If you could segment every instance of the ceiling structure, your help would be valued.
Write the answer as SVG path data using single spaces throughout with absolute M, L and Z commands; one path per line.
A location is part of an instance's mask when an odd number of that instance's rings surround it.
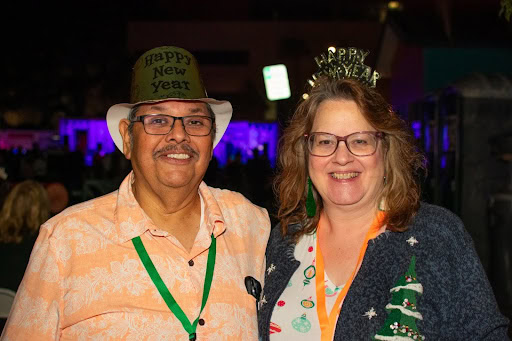
M 507 22 L 503 16 L 499 16 L 500 0 L 408 0 L 396 1 L 400 9 L 388 12 L 388 1 L 376 0 L 341 1 L 321 0 L 310 1 L 300 0 L 291 1 L 265 0 L 180 1 L 158 0 L 151 1 L 139 0 L 113 0 L 109 1 L 92 0 L 81 2 L 79 6 L 74 1 L 38 1 L 20 2 L 10 1 L 2 6 L 6 8 L 7 21 L 15 25 L 12 34 L 21 34 L 36 29 L 42 23 L 47 26 L 57 27 L 68 26 L 70 34 L 83 28 L 90 30 L 99 30 L 120 25 L 128 21 L 271 21 L 376 21 L 383 22 L 386 18 L 396 29 L 404 40 L 420 44 L 453 46 L 473 44 L 510 46 L 512 38 L 512 22 Z M 38 35 L 37 31 L 31 33 Z
M 489 46 L 491 45 L 512 46 L 512 24 L 498 15 L 500 10 L 500 0 L 410 0 L 394 1 L 399 5 L 397 10 L 388 10 L 389 1 L 375 0 L 341 1 L 322 0 L 310 1 L 299 0 L 293 1 L 260 0 L 240 1 L 235 0 L 192 2 L 182 2 L 163 0 L 157 0 L 148 9 L 146 1 L 131 1 L 132 7 L 124 8 L 124 16 L 130 20 L 165 20 L 258 21 L 366 21 L 391 22 L 403 40 L 423 45 L 439 45 L 452 46 L 477 44 Z
M 278 45 L 284 52 L 274 52 L 293 59 L 293 54 L 299 54 L 300 42 L 322 34 L 323 27 L 335 26 L 346 27 L 354 23 L 364 23 L 377 28 L 378 34 L 360 31 L 340 32 L 339 36 L 354 36 L 358 42 L 361 36 L 371 34 L 371 41 L 380 42 L 381 52 L 376 43 L 373 47 L 371 58 L 381 58 L 377 69 L 389 72 L 395 51 L 386 40 L 390 37 L 404 44 L 417 47 L 461 47 L 465 48 L 512 47 L 512 23 L 499 14 L 501 0 L 401 0 L 397 10 L 388 10 L 389 1 L 375 0 L 341 1 L 317 0 L 313 1 L 297 0 L 293 1 L 263 0 L 181 1 L 159 0 L 89 0 L 78 3 L 71 1 L 34 1 L 22 2 L 10 1 L 2 6 L 5 19 L 0 22 L 4 52 L 0 56 L 0 74 L 4 82 L 0 83 L 0 112 L 17 107 L 21 103 L 49 113 L 62 111 L 74 113 L 89 112 L 91 116 L 102 115 L 107 104 L 120 98 L 125 98 L 129 84 L 129 74 L 133 61 L 126 57 L 129 43 L 128 30 L 135 23 L 165 23 L 177 26 L 193 27 L 195 22 L 204 29 L 215 32 L 215 25 L 234 23 L 233 35 L 248 35 L 235 27 L 241 23 L 250 26 L 278 23 L 282 27 L 286 26 L 295 27 L 302 26 L 304 30 L 294 30 Z M 243 42 L 248 46 L 260 44 L 271 31 L 267 30 L 259 36 L 251 35 L 251 41 Z M 95 98 L 94 92 L 105 93 L 103 102 L 89 103 L 87 97 Z M 219 33 L 219 52 L 225 51 L 229 41 L 223 41 Z M 253 69 L 238 73 L 240 80 Z M 177 31 L 175 35 L 167 38 L 173 41 L 181 34 Z M 195 40 L 202 39 L 201 34 L 193 34 Z M 307 56 L 305 65 L 311 65 L 311 58 Z M 141 38 L 150 40 L 150 32 Z M 251 103 L 245 98 L 239 102 Z M 227 60 L 223 54 L 222 63 Z M 249 94 L 255 91 L 245 89 Z

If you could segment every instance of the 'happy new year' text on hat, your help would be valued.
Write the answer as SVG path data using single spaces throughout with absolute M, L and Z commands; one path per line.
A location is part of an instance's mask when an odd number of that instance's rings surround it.
M 230 121 L 232 114 L 232 107 L 229 101 L 219 101 L 208 97 L 200 76 L 198 64 L 194 56 L 186 50 L 178 47 L 164 46 L 152 49 L 143 54 L 136 62 L 132 74 L 130 103 L 116 104 L 109 108 L 106 118 L 109 131 L 111 136 L 119 150 L 123 152 L 123 141 L 119 131 L 119 121 L 128 117 L 131 108 L 138 104 L 159 102 L 169 100 L 196 100 L 209 104 L 215 115 L 216 133 L 213 144 L 214 148 L 222 137 Z

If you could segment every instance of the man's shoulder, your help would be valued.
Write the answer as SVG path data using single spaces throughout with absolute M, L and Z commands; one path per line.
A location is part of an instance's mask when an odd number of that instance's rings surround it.
M 225 189 L 216 188 L 207 186 L 213 196 L 217 202 L 222 208 L 227 207 L 239 206 L 245 209 L 257 211 L 266 214 L 266 210 L 263 208 L 253 203 L 241 193 Z
M 247 230 L 247 226 L 259 227 L 264 230 L 267 237 L 270 230 L 270 221 L 268 213 L 266 209 L 254 204 L 242 194 L 230 190 L 208 187 L 208 190 L 218 206 L 221 214 L 226 223 L 230 226 L 230 228 Z M 256 228 L 252 228 L 251 231 L 255 233 L 263 233 Z
M 117 191 L 80 203 L 74 205 L 67 208 L 63 211 L 48 220 L 44 225 L 55 225 L 70 220 L 87 220 L 91 218 L 105 216 L 105 217 L 113 215 L 115 211 L 117 198 Z

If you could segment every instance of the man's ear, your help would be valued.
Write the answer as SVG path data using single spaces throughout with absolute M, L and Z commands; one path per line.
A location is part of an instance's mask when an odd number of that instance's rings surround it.
M 211 135 L 212 137 L 212 145 L 211 149 L 210 162 L 213 158 L 213 152 L 214 148 L 213 144 L 214 142 L 213 135 Z M 216 131 L 217 127 L 216 128 L 216 123 L 214 123 L 213 131 Z
M 209 161 L 211 161 L 213 157 L 213 149 L 214 151 L 213 142 L 212 145 L 210 153 L 210 157 Z
M 131 138 L 128 129 L 130 122 L 126 119 L 122 119 L 119 123 L 119 131 L 122 137 L 123 141 L 123 154 L 125 155 L 126 159 L 130 160 L 131 158 L 131 146 L 132 148 Z

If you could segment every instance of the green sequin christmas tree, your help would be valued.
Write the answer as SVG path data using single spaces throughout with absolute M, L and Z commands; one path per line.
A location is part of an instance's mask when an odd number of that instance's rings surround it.
M 416 295 L 423 293 L 423 287 L 417 280 L 415 270 L 415 256 L 413 256 L 407 271 L 398 281 L 390 291 L 392 294 L 391 302 L 385 308 L 390 312 L 384 324 L 374 337 L 374 340 L 401 341 L 411 340 L 412 341 L 417 340 L 421 341 L 426 338 L 419 333 L 416 323 L 417 319 L 422 319 L 421 313 L 417 310 Z

